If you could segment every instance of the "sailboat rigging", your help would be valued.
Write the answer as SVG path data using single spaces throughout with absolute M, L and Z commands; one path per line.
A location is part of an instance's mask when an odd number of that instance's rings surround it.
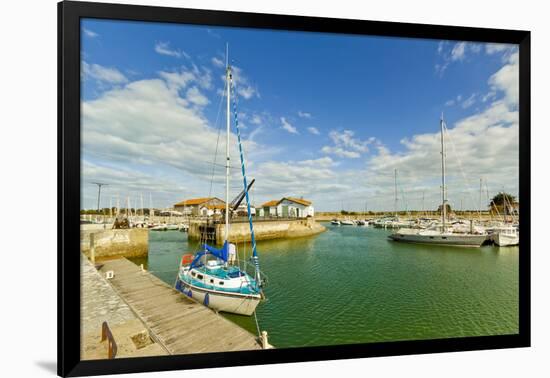
M 229 152 L 231 121 L 231 95 L 236 93 L 234 87 L 232 69 L 226 54 L 226 93 L 227 101 L 225 187 L 225 218 L 224 241 L 222 248 L 218 249 L 205 243 L 201 244 L 199 250 L 193 255 L 184 255 L 181 260 L 175 286 L 177 290 L 196 299 L 214 310 L 245 315 L 252 315 L 260 301 L 264 299 L 263 288 L 266 280 L 260 269 L 250 205 L 249 190 L 254 181 L 253 179 L 248 185 L 237 113 L 236 99 L 233 99 L 234 122 L 236 127 L 243 183 L 243 190 L 231 206 L 229 199 L 230 171 L 230 159 Z M 243 267 L 236 263 L 237 251 L 235 244 L 229 242 L 230 218 L 230 212 L 235 204 L 239 205 L 244 198 L 246 201 L 252 248 L 252 263 L 253 273 L 248 273 L 246 267 L 246 261 Z

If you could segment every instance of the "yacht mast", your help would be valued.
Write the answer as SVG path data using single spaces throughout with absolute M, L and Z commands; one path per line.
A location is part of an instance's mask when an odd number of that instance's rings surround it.
M 226 80 L 227 94 L 226 92 L 227 101 L 226 110 L 227 114 L 226 137 L 226 179 L 225 208 L 225 241 L 228 241 L 229 231 L 229 173 L 230 168 L 229 163 L 230 163 L 229 150 L 230 119 L 230 90 L 231 68 L 228 62 L 228 44 L 226 44 Z
M 442 225 L 442 231 L 445 232 L 446 228 L 446 220 L 447 212 L 446 205 L 447 201 L 446 196 L 446 182 L 445 177 L 446 171 L 445 173 L 446 166 L 445 157 L 446 157 L 445 153 L 444 132 L 444 126 L 443 113 L 440 120 L 441 136 L 441 146 L 442 168 Z

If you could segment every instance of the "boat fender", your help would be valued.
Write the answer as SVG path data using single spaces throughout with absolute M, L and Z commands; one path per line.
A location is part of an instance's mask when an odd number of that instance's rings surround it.
M 205 297 L 204 298 L 204 305 L 207 306 L 209 305 L 209 293 L 206 293 Z
M 192 292 L 190 289 L 187 293 L 188 297 L 192 298 Z

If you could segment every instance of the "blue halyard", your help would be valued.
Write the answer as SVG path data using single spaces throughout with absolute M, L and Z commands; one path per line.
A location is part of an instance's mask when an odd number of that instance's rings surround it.
M 257 285 L 261 284 L 260 283 L 260 277 L 259 262 L 257 254 L 256 244 L 254 231 L 253 226 L 248 189 L 247 178 L 245 168 L 245 164 L 241 140 L 240 130 L 238 121 L 236 96 L 233 96 L 233 105 L 235 125 L 236 126 L 238 143 L 240 156 L 242 176 L 243 176 L 243 183 L 247 207 L 247 211 L 250 231 L 251 233 L 252 253 L 252 257 L 255 268 L 255 280 Z M 232 75 L 230 77 L 230 88 L 232 92 L 234 89 Z

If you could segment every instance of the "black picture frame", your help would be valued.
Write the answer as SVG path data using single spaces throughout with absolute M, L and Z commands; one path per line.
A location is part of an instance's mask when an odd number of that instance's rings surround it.
M 63 1 L 58 4 L 58 375 L 63 376 L 75 376 L 157 371 L 184 369 L 296 362 L 459 351 L 523 347 L 530 346 L 531 323 L 530 316 L 530 133 L 530 32 L 526 31 L 339 19 L 161 7 Z M 320 347 L 306 347 L 243 352 L 216 353 L 87 361 L 80 361 L 80 289 L 79 254 L 74 252 L 79 248 L 80 168 L 80 18 L 91 18 L 240 27 L 396 37 L 437 39 L 519 44 L 519 122 L 520 182 L 522 242 L 519 257 L 519 334 L 410 341 L 402 341 Z

